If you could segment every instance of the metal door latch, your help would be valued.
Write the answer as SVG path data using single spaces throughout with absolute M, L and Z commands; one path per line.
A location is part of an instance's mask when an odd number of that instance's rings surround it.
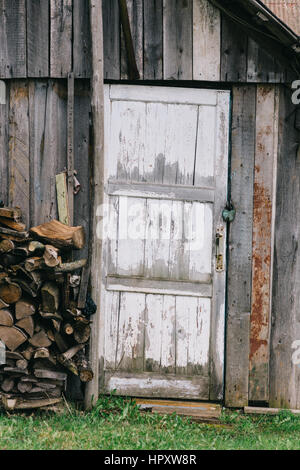
M 216 271 L 219 272 L 223 272 L 225 268 L 224 267 L 224 255 L 225 251 L 224 248 L 225 244 L 224 227 L 219 227 L 218 229 L 217 227 L 216 240 Z

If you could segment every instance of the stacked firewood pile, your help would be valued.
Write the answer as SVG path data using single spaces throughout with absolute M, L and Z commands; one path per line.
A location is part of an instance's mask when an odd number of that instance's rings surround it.
M 5 363 L 0 366 L 0 392 L 3 403 L 10 407 L 23 409 L 52 405 L 60 400 L 65 389 L 69 373 L 78 376 L 83 384 L 93 379 L 93 373 L 86 357 L 86 348 L 91 334 L 90 317 L 86 310 L 86 292 L 87 276 L 83 273 L 86 268 L 87 260 L 72 261 L 73 250 L 81 250 L 85 244 L 83 227 L 70 227 L 57 221 L 53 221 L 26 231 L 25 227 L 21 222 L 21 213 L 19 209 L 1 207 L 0 212 L 0 340 L 5 346 Z

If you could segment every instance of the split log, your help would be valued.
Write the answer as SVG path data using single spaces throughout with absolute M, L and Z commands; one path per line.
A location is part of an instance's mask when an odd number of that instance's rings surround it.
M 12 240 L 7 239 L 0 241 L 0 252 L 1 254 L 8 253 L 12 252 L 15 248 L 15 245 Z
M 43 258 L 44 262 L 47 267 L 53 268 L 57 266 L 61 263 L 61 258 L 59 255 L 59 250 L 56 248 L 50 245 L 46 245 L 45 248 L 44 255 L 43 253 Z
M 76 271 L 82 268 L 87 264 L 87 260 L 85 259 L 81 260 L 80 260 L 72 262 L 61 264 L 56 268 L 55 267 L 55 272 L 58 273 L 68 273 Z
M 35 369 L 34 372 L 35 377 L 43 379 L 52 379 L 64 381 L 67 379 L 67 375 L 68 374 L 64 373 L 50 370 L 40 369 Z
M 26 360 L 30 361 L 34 352 L 34 348 L 30 345 L 28 345 L 26 349 L 22 351 L 22 355 Z
M 22 215 L 21 209 L 17 207 L 15 208 L 4 207 L 0 208 L 0 217 L 3 217 L 8 218 L 15 221 L 19 221 L 21 219 Z
M 25 359 L 20 359 L 16 361 L 16 366 L 17 368 L 22 370 L 26 370 L 28 366 L 28 361 Z
M 34 335 L 34 322 L 31 316 L 22 319 L 16 323 L 16 326 L 20 328 L 26 332 L 30 338 Z
M 33 386 L 32 382 L 27 382 L 19 381 L 17 385 L 17 388 L 19 392 L 23 394 L 28 393 L 32 390 Z
M 27 247 L 28 246 L 17 246 L 16 248 L 15 246 L 14 252 L 15 254 L 20 256 L 24 258 L 28 257 L 29 255 L 29 251 Z
M 7 268 L 8 268 L 11 266 L 17 265 L 22 262 L 22 257 L 19 256 L 12 253 L 7 253 L 3 255 L 2 254 L 1 261 L 2 265 Z
M 62 321 L 63 319 L 61 315 L 57 312 L 44 312 L 40 311 L 40 316 L 45 320 L 51 320 Z
M 55 341 L 58 348 L 61 353 L 63 353 L 67 351 L 68 349 L 68 345 L 67 345 L 62 337 L 59 332 L 55 332 Z
M 14 351 L 20 347 L 27 339 L 27 337 L 24 332 L 19 329 L 16 327 L 11 327 L 1 326 L 0 329 L 0 338 L 7 347 L 9 350 Z
M 10 306 L 6 303 L 0 298 L 0 310 L 5 309 L 9 307 Z
M 10 411 L 15 410 L 23 410 L 43 408 L 47 406 L 57 405 L 55 404 L 61 403 L 62 399 L 60 398 L 51 398 L 36 400 L 26 400 L 15 398 L 10 398 L 3 396 L 2 399 L 3 406 L 4 406 L 6 410 Z
M 92 381 L 94 376 L 92 369 L 88 360 L 82 351 L 81 351 L 77 354 L 76 359 L 76 365 L 79 372 L 79 375 L 81 382 L 86 383 Z
M 58 248 L 66 248 L 83 249 L 85 242 L 85 238 L 84 231 L 83 227 L 70 227 L 61 223 L 61 222 L 54 220 L 29 230 L 31 235 L 40 239 L 46 243 L 54 246 Z
M 10 377 L 8 377 L 4 379 L 1 385 L 1 388 L 3 392 L 7 393 L 11 392 L 14 387 L 15 383 L 14 379 Z
M 63 354 L 57 356 L 58 362 L 62 365 L 72 373 L 77 376 L 78 376 L 78 371 L 77 367 L 75 363 L 72 359 L 66 359 Z
M 7 351 L 6 354 L 6 358 L 8 359 L 15 360 L 19 360 L 23 359 L 23 357 L 21 353 L 17 352 L 15 352 Z
M 61 321 L 57 320 L 51 320 L 52 323 L 55 330 L 55 331 L 59 332 L 61 327 Z
M 25 232 L 17 232 L 17 231 L 2 227 L 0 227 L 0 232 L 1 238 L 8 239 L 10 239 L 14 241 L 18 241 L 20 242 L 24 241 L 29 238 L 29 236 L 28 232 L 24 231 Z
M 19 377 L 23 375 L 29 375 L 29 373 L 27 369 L 22 369 L 15 367 L 4 367 L 4 372 L 6 372 L 8 374 L 12 375 L 16 377 Z
M 41 359 L 39 358 L 48 359 L 50 357 L 50 353 L 48 349 L 44 347 L 43 348 L 39 348 L 35 351 L 34 355 L 34 359 Z M 48 336 L 49 338 L 49 335 Z
M 0 285 L 0 296 L 1 300 L 10 305 L 14 304 L 20 300 L 22 296 L 22 291 L 20 287 L 17 283 L 8 281 L 8 282 L 3 281 Z
M 24 318 L 29 317 L 35 314 L 36 310 L 36 308 L 33 302 L 24 298 L 23 298 L 16 303 L 15 308 L 15 315 L 17 320 L 20 320 Z
M 1 224 L 10 229 L 14 230 L 18 232 L 25 232 L 26 230 L 26 225 L 22 223 L 6 218 L 0 216 L 0 224 Z
M 6 309 L 2 309 L 1 311 L 0 309 L 0 326 L 4 326 L 11 327 L 14 325 L 14 320 L 12 315 L 10 311 Z
M 36 241 L 31 241 L 28 245 L 28 249 L 30 253 L 36 255 L 36 256 L 40 255 L 39 256 L 43 255 L 45 249 L 45 245 L 40 242 Z
M 42 308 L 43 312 L 55 312 L 58 310 L 60 302 L 60 295 L 58 286 L 55 283 L 51 282 L 46 282 L 42 287 L 41 291 L 42 299 Z
M 28 258 L 25 262 L 25 267 L 26 271 L 31 272 L 36 270 L 43 269 L 45 266 L 45 262 L 43 258 L 41 257 L 35 257 L 31 258 Z
M 38 348 L 45 347 L 49 347 L 52 343 L 51 341 L 44 330 L 42 330 L 36 334 L 30 339 L 29 338 L 29 343 L 33 346 Z

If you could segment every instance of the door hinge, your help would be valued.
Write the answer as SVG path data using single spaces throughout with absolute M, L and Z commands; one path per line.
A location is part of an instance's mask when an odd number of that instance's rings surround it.
M 224 266 L 225 246 L 225 240 L 224 227 L 220 226 L 222 227 L 217 228 L 216 239 L 216 271 L 219 272 L 223 272 L 225 268 Z

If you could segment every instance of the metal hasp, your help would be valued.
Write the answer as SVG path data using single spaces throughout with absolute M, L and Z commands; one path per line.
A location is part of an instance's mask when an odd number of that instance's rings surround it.
M 220 226 L 222 227 L 217 228 L 216 239 L 216 271 L 219 272 L 223 272 L 224 270 L 224 260 L 225 244 L 224 227 Z

